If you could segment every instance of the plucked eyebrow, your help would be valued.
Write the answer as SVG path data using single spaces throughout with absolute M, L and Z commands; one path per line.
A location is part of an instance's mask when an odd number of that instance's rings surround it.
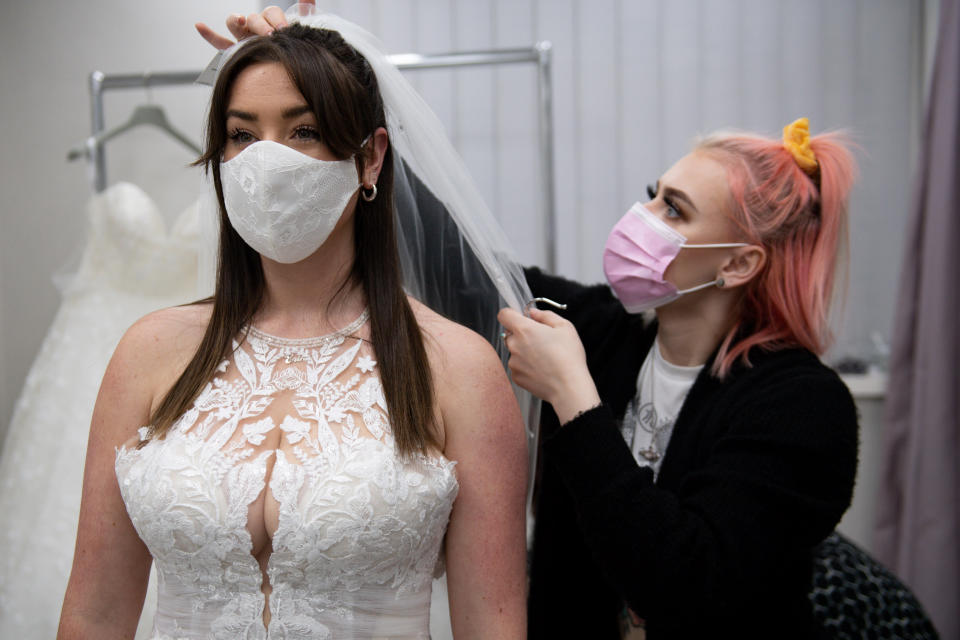
M 309 106 L 304 104 L 293 107 L 284 110 L 281 115 L 283 119 L 291 119 L 310 112 L 311 110 Z
M 311 111 L 310 107 L 306 104 L 302 104 L 285 109 L 281 114 L 281 117 L 286 120 L 292 119 Z M 258 116 L 254 113 L 233 109 L 228 109 L 226 113 L 226 118 L 234 117 L 243 120 L 253 122 L 258 121 Z
M 259 119 L 255 114 L 248 112 L 232 109 L 228 109 L 226 113 L 227 119 L 232 117 L 247 121 L 255 122 Z
M 680 200 L 686 203 L 694 213 L 699 213 L 691 198 L 684 191 L 668 186 L 663 186 L 664 196 L 676 200 Z M 656 189 L 659 194 L 661 186 L 659 179 L 656 184 Z

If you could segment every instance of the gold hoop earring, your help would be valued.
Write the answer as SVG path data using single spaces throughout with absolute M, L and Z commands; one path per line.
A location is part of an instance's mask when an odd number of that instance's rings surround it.
M 376 198 L 377 192 L 377 187 L 375 183 L 371 187 L 369 193 L 361 186 L 361 195 L 364 201 L 371 202 Z

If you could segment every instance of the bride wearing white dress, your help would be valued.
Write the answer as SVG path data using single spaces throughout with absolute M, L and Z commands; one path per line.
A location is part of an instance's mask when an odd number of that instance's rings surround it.
M 418 153 L 396 111 L 396 87 L 385 88 L 386 71 L 373 58 L 356 27 L 333 18 L 312 16 L 302 21 L 351 34 L 348 45 L 337 31 L 295 24 L 238 46 L 221 68 L 212 98 L 205 163 L 214 178 L 220 207 L 219 266 L 214 297 L 207 302 L 157 311 L 134 324 L 119 343 L 102 382 L 91 427 L 74 564 L 61 616 L 59 638 L 131 637 L 141 613 L 151 558 L 157 569 L 158 599 L 152 638 L 427 638 L 431 579 L 445 567 L 455 637 L 521 638 L 525 631 L 525 435 L 517 405 L 498 356 L 483 338 L 408 297 L 403 291 L 392 204 L 395 145 L 415 170 L 429 165 L 432 140 Z M 421 175 L 457 218 L 459 195 Z

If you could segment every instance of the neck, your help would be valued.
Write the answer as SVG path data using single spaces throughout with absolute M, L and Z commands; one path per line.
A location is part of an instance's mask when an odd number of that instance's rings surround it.
M 254 324 L 267 332 L 288 337 L 309 337 L 328 333 L 349 323 L 361 313 L 365 303 L 362 287 L 348 281 L 355 257 L 352 218 L 346 224 L 338 226 L 322 246 L 308 258 L 294 264 L 282 264 L 260 256 L 265 280 L 264 299 L 254 318 Z
M 680 366 L 696 366 L 703 365 L 718 346 L 730 328 L 734 298 L 732 292 L 718 291 L 714 289 L 691 293 L 668 305 L 657 309 L 658 328 L 657 339 L 663 358 L 669 363 Z

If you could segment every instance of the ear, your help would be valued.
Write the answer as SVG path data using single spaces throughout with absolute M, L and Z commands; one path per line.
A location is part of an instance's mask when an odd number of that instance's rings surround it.
M 737 248 L 731 257 L 720 267 L 718 275 L 723 281 L 722 288 L 727 289 L 738 287 L 749 282 L 760 273 L 766 262 L 766 250 L 760 245 L 750 245 L 746 247 Z
M 365 166 L 362 181 L 364 188 L 369 189 L 373 187 L 376 183 L 382 167 L 385 154 L 389 144 L 387 132 L 384 127 L 378 127 L 371 136 L 364 149 L 365 159 Z

